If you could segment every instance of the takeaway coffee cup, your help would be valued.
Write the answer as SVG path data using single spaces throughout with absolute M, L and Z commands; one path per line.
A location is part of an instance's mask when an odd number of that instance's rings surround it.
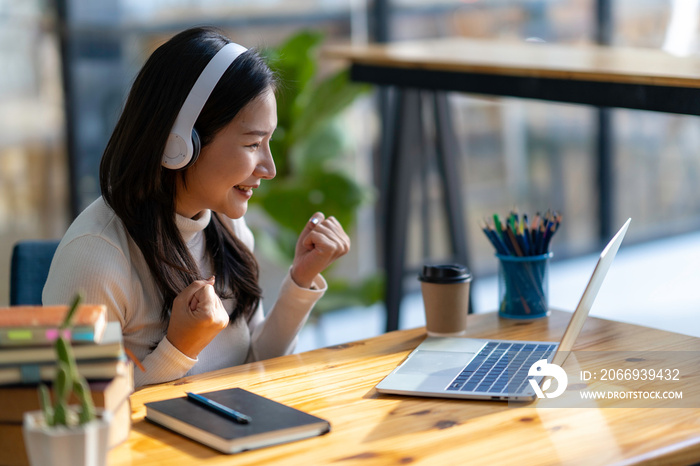
M 469 308 L 470 283 L 473 277 L 465 266 L 457 264 L 443 264 L 441 265 L 424 265 L 419 277 L 425 310 L 427 332 L 429 336 L 460 336 L 466 333 L 467 316 Z

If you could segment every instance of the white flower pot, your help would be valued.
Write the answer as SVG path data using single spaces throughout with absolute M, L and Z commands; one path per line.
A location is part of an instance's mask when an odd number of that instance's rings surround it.
M 83 425 L 72 427 L 49 427 L 45 425 L 42 411 L 32 411 L 24 413 L 23 432 L 25 445 L 30 464 L 34 466 L 64 466 L 68 465 L 83 466 L 103 466 L 107 464 L 107 455 L 109 448 L 109 429 L 111 418 L 111 413 L 107 411 L 101 411 L 95 420 Z

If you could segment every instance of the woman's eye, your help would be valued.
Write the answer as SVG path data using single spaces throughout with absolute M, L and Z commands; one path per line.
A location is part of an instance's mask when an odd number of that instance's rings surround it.
M 245 147 L 247 147 L 252 149 L 256 149 L 259 148 L 260 144 L 261 143 L 253 143 L 255 144 L 251 144 Z

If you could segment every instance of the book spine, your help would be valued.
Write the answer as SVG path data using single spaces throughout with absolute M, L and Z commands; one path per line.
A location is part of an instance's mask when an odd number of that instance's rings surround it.
M 23 413 L 40 409 L 40 405 L 37 384 L 24 385 L 14 384 L 10 385 L 0 386 L 0 423 L 6 422 L 22 423 Z M 122 373 L 109 380 L 87 381 L 95 407 L 115 411 L 134 392 L 132 367 L 129 363 L 126 370 Z M 74 393 L 68 404 L 77 404 L 79 401 Z M 50 381 L 48 384 L 53 394 L 53 390 Z M 0 460 L 0 465 L 4 464 Z
M 17 383 L 24 384 L 35 384 L 45 381 L 53 380 L 56 372 L 56 366 L 54 363 L 48 364 L 41 364 L 29 363 L 31 364 L 11 365 L 0 366 L 0 385 L 13 384 Z M 101 359 L 89 360 L 82 361 L 78 363 L 78 371 L 87 379 L 109 379 L 123 372 L 127 364 L 126 357 Z
M 0 347 L 13 347 L 31 345 L 47 345 L 52 343 L 59 337 L 59 330 L 55 328 L 32 327 L 14 328 L 0 327 Z M 83 343 L 88 342 L 92 343 L 96 342 L 96 335 L 93 327 L 75 327 L 70 331 L 65 331 L 64 336 L 73 343 Z
M 56 352 L 52 345 L 42 347 L 4 348 L 0 348 L 0 367 L 7 366 L 14 366 L 31 363 L 42 364 L 54 363 L 56 359 Z M 77 362 L 95 359 L 105 359 L 119 357 L 125 354 L 121 342 L 109 345 L 73 345 L 73 352 Z

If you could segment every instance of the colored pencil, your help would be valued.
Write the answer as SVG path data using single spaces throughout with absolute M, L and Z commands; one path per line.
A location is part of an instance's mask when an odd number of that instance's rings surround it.
M 552 238 L 559 228 L 563 216 L 559 212 L 548 209 L 543 216 L 538 211 L 530 223 L 527 213 L 520 215 L 516 209 L 512 209 L 503 221 L 497 213 L 492 214 L 493 227 L 489 218 L 484 219 L 481 228 L 487 238 L 492 244 L 498 254 L 516 256 L 534 256 L 548 253 Z

